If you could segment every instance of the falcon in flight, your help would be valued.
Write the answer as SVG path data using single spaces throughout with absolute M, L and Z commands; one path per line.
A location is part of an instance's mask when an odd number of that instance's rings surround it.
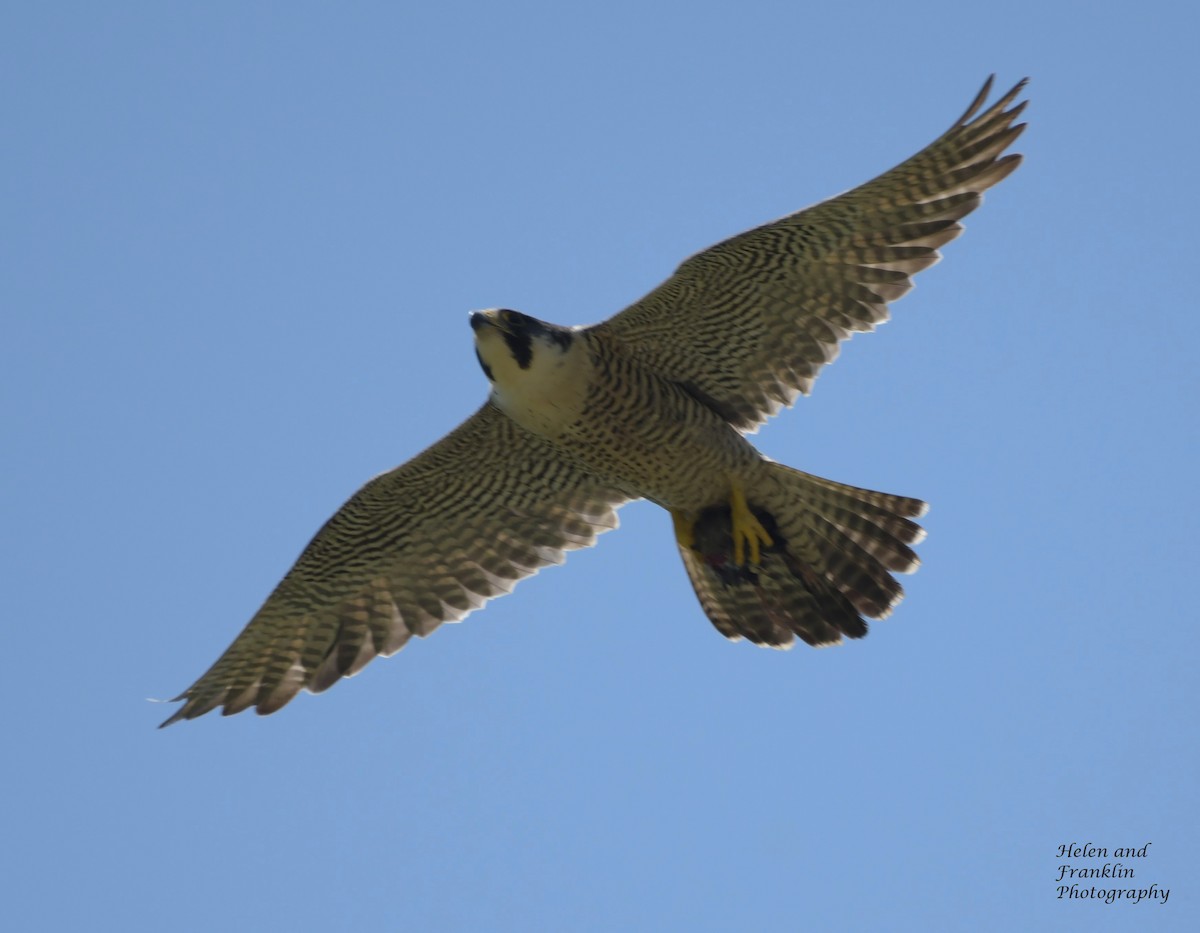
M 368 482 L 321 528 L 248 625 L 208 671 L 175 700 L 184 703 L 163 725 L 221 708 L 226 716 L 253 707 L 261 714 L 275 713 L 304 688 L 315 694 L 448 621 L 455 621 L 618 524 L 616 510 L 627 501 L 646 498 L 670 512 L 678 550 L 704 612 L 722 635 L 782 649 L 798 638 L 816 647 L 866 635 L 868 619 L 884 619 L 903 595 L 892 574 L 914 571 L 924 502 L 846 485 L 786 467 L 761 455 L 746 437 L 812 385 L 821 367 L 835 359 L 841 342 L 888 319 L 888 304 L 912 288 L 911 276 L 939 260 L 938 249 L 961 233 L 960 220 L 981 204 L 982 193 L 1014 171 L 1022 157 L 1004 152 L 1022 132 L 1020 83 L 985 110 L 992 79 L 947 132 L 909 160 L 856 189 L 726 240 L 686 260 L 662 285 L 606 322 L 586 327 L 560 327 L 508 309 L 471 314 L 476 353 L 491 390 L 482 407 L 450 434 L 405 464 Z

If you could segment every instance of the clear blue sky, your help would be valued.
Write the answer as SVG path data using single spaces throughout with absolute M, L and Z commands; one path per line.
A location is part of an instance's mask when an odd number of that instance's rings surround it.
M 0 851 L 5 919 L 16 929 L 510 930 L 1197 929 L 1197 511 L 1196 216 L 1195 21 L 1169 18 L 1181 5 L 987 4 L 615 4 L 10 4 L 0 16 L 2 556 L 5 653 Z M 235 636 L 319 525 L 363 480 L 412 456 L 472 412 L 487 390 L 472 353 L 468 310 L 503 305 L 566 324 L 597 321 L 642 295 L 697 248 L 865 181 L 924 146 L 952 122 L 992 70 L 1004 86 L 1030 75 L 1026 165 L 996 190 L 879 333 L 854 338 L 808 398 L 759 433 L 765 453 L 816 474 L 930 500 L 923 565 L 898 612 L 861 642 L 825 651 L 770 652 L 722 640 L 696 606 L 662 512 L 642 503 L 622 511 L 622 529 L 466 620 L 271 718 L 213 716 L 156 732 L 167 706 Z M 1152 845 L 1135 879 L 1173 890 L 1166 906 L 1056 901 L 1059 844 Z

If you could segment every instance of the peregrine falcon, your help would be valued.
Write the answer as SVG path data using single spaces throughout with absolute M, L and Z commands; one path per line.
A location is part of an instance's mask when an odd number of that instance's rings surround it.
M 449 621 L 455 621 L 618 524 L 616 510 L 627 501 L 646 498 L 669 511 L 678 549 L 702 609 L 722 635 L 782 649 L 799 639 L 816 647 L 866 635 L 866 619 L 883 619 L 903 595 L 892 574 L 914 571 L 924 502 L 838 483 L 772 462 L 746 440 L 765 420 L 810 390 L 821 367 L 835 359 L 841 342 L 888 319 L 888 304 L 911 289 L 911 275 L 933 264 L 987 189 L 1014 171 L 1022 156 L 1003 153 L 1022 132 L 1020 83 L 985 110 L 991 77 L 962 117 L 926 149 L 862 186 L 719 243 L 683 262 L 670 278 L 630 307 L 596 326 L 560 327 L 508 309 L 472 313 L 475 351 L 491 390 L 482 407 L 450 434 L 405 464 L 371 480 L 325 523 L 237 639 L 205 674 L 175 700 L 185 702 L 163 725 L 212 711 L 274 713 L 304 688 L 315 693 Z

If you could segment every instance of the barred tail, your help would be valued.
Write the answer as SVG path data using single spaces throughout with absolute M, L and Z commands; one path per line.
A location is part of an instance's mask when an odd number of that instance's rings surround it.
M 746 491 L 750 509 L 774 542 L 761 549 L 761 563 L 739 566 L 734 562 L 730 506 L 721 504 L 702 511 L 694 523 L 691 546 L 680 545 L 681 555 L 699 601 L 716 628 L 729 639 L 747 638 L 756 644 L 788 648 L 797 636 L 813 647 L 867 635 L 867 618 L 884 619 L 903 596 L 903 589 L 891 574 L 914 572 L 920 561 L 911 548 L 924 537 L 924 530 L 911 519 L 924 515 L 928 505 L 919 500 L 870 491 L 820 478 L 779 464 L 772 464 L 768 482 Z

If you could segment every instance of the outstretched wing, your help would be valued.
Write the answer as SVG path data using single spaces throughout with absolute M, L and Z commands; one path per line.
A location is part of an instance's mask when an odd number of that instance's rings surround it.
M 370 481 L 324 525 L 249 624 L 208 672 L 179 697 L 185 704 L 162 725 L 199 716 L 223 705 L 226 716 L 254 706 L 261 715 L 277 711 L 304 687 L 315 693 L 358 671 L 377 654 L 391 655 L 415 635 L 426 636 L 445 621 L 457 621 L 545 565 L 563 562 L 564 551 L 593 545 L 597 534 L 617 527 L 616 509 L 628 499 L 556 457 L 550 445 L 518 426 L 489 402 L 449 435 L 407 463 Z
M 1025 127 L 1013 124 L 1026 103 L 1010 106 L 1026 82 L 1020 82 L 991 107 L 979 113 L 993 86 L 990 77 L 967 111 L 950 130 L 918 154 L 870 182 L 831 199 L 729 239 L 687 259 L 668 280 L 638 302 L 593 329 L 622 344 L 624 352 L 685 386 L 722 413 L 738 430 L 751 431 L 801 393 L 808 394 L 821 366 L 835 359 L 841 342 L 856 332 L 870 331 L 888 318 L 887 303 L 903 296 L 912 286 L 910 276 L 939 260 L 938 248 L 962 232 L 958 221 L 981 204 L 982 192 L 1013 172 L 1022 156 L 1002 154 Z

